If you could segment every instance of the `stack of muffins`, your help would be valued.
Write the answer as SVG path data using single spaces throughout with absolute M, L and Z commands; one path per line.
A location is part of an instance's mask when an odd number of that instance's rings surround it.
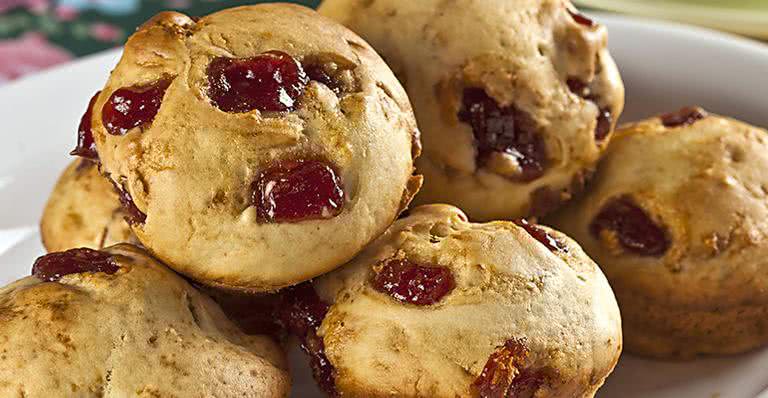
M 40 231 L 49 253 L 34 261 L 32 275 L 0 289 L 0 396 L 286 397 L 292 384 L 283 351 L 292 343 L 302 346 L 320 388 L 332 397 L 593 397 L 615 366 L 625 343 L 632 353 L 670 359 L 744 352 L 768 342 L 768 284 L 762 252 L 768 252 L 768 132 L 694 107 L 614 129 L 623 108 L 624 90 L 617 68 L 606 49 L 607 31 L 563 0 L 326 0 L 318 11 L 282 3 L 230 8 L 198 19 L 171 12 L 159 14 L 137 29 L 103 89 L 94 95 L 80 123 L 74 162 L 63 172 L 43 214 Z M 543 220 L 574 237 L 536 223 Z

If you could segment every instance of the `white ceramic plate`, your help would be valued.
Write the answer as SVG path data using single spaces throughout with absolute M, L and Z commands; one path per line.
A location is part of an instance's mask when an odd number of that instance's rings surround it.
M 29 273 L 33 259 L 44 252 L 39 240 L 38 220 L 46 198 L 59 173 L 70 159 L 66 154 L 74 144 L 76 127 L 91 95 L 102 86 L 119 55 L 113 50 L 0 88 L 0 137 L 2 144 L 0 165 L 0 285 Z M 623 119 L 630 120 L 692 104 L 699 104 L 714 112 L 731 115 L 758 125 L 768 126 L 768 46 L 709 31 L 668 24 L 602 15 L 597 18 L 609 26 L 612 52 L 621 68 L 627 87 L 627 109 Z M 745 355 L 680 363 L 649 361 L 625 355 L 598 395 L 602 398 L 664 397 L 673 398 L 753 398 L 768 389 L 768 348 Z M 320 396 L 312 387 L 305 367 L 297 366 L 295 397 Z
M 577 5 L 647 17 L 664 19 L 700 25 L 764 39 L 768 39 L 768 3 L 764 0 L 574 0 Z

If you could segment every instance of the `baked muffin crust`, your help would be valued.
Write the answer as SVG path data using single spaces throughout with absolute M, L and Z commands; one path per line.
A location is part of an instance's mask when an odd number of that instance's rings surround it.
M 115 273 L 87 272 L 60 276 L 59 281 L 45 281 L 35 276 L 26 277 L 0 289 L 0 340 L 2 347 L 0 358 L 0 395 L 39 397 L 69 396 L 92 397 L 212 397 L 287 397 L 290 383 L 283 354 L 275 343 L 267 337 L 245 335 L 232 324 L 213 301 L 190 286 L 187 282 L 134 246 L 122 244 L 103 249 L 117 268 Z
M 106 109 L 93 118 L 94 138 L 106 173 L 130 195 L 144 218 L 132 226 L 142 244 L 171 267 L 204 284 L 248 291 L 271 291 L 317 276 L 349 260 L 393 221 L 420 186 L 421 178 L 413 176 L 413 159 L 419 154 L 418 133 L 406 93 L 378 55 L 361 39 L 348 30 L 306 8 L 287 4 L 264 4 L 223 10 L 195 21 L 179 13 L 162 13 L 145 24 L 128 41 L 122 58 L 96 102 L 95 109 Z M 269 194 L 273 181 L 258 185 L 277 165 L 321 164 L 307 173 L 328 180 L 332 177 L 344 187 L 341 211 L 333 214 L 318 211 L 314 218 L 290 222 L 265 220 L 255 186 Z M 307 78 L 302 94 L 294 100 L 295 89 L 281 87 L 277 105 L 285 111 L 252 109 L 248 112 L 219 100 L 211 85 L 221 83 L 211 76 L 235 63 L 257 62 L 285 66 L 284 77 L 301 64 L 307 71 L 318 66 L 337 83 L 321 82 L 325 77 Z M 120 115 L 108 109 L 112 103 L 119 112 L 120 90 L 143 92 L 164 89 L 156 115 L 134 128 L 119 130 L 104 120 L 121 122 Z M 284 192 L 302 184 L 290 183 Z
M 614 367 L 622 350 L 621 323 L 618 308 L 608 283 L 596 265 L 566 236 L 548 228 L 529 224 L 524 228 L 511 222 L 469 223 L 461 210 L 445 205 L 431 205 L 414 208 L 409 216 L 399 220 L 382 236 L 351 262 L 337 270 L 316 280 L 313 285 L 321 301 L 330 305 L 317 333 L 324 345 L 324 353 L 334 369 L 335 388 L 342 397 L 459 397 L 484 396 L 592 397 Z M 394 262 L 404 262 L 406 269 L 400 271 Z
M 768 279 L 764 271 L 768 246 L 766 240 L 768 212 L 765 188 L 768 184 L 764 171 L 768 165 L 768 135 L 765 130 L 728 118 L 710 114 L 699 108 L 687 108 L 677 112 L 627 125 L 619 129 L 587 193 L 547 220 L 575 238 L 602 267 L 616 293 L 622 312 L 628 350 L 640 354 L 664 358 L 690 358 L 699 354 L 726 354 L 743 352 L 768 342 Z
M 451 203 L 463 209 L 473 220 L 509 219 L 549 213 L 581 189 L 610 140 L 611 132 L 623 109 L 624 89 L 617 69 L 606 47 L 607 35 L 605 27 L 579 14 L 567 0 L 471 0 L 453 1 L 431 0 L 409 1 L 325 0 L 318 11 L 344 24 L 367 40 L 387 61 L 405 87 L 412 101 L 423 137 L 424 153 L 417 162 L 417 169 L 425 176 L 425 184 L 415 203 Z
M 138 243 L 125 220 L 116 191 L 110 182 L 100 174 L 96 163 L 85 159 L 77 159 L 70 163 L 59 178 L 49 197 L 40 222 L 41 238 L 47 251 L 52 252 L 81 247 L 99 249 L 119 243 Z

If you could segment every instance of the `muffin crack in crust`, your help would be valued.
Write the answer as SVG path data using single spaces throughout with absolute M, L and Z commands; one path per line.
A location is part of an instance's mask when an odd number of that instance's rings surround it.
M 142 26 L 127 42 L 122 58 L 96 101 L 92 120 L 94 139 L 106 172 L 124 187 L 124 193 L 146 217 L 131 225 L 141 244 L 174 269 L 202 283 L 247 291 L 272 291 L 327 272 L 353 257 L 362 247 L 383 231 L 408 204 L 422 182 L 414 172 L 414 160 L 420 154 L 416 123 L 406 94 L 387 66 L 369 46 L 350 31 L 304 7 L 286 4 L 266 4 L 233 8 L 193 20 L 179 13 L 163 12 Z M 125 89 L 163 80 L 166 75 L 174 78 L 162 95 L 146 99 L 151 106 L 136 110 L 135 102 L 108 99 Z M 110 114 L 116 115 L 119 135 L 110 134 Z M 278 164 L 304 164 L 275 171 Z M 310 254 L 319 261 L 305 262 Z

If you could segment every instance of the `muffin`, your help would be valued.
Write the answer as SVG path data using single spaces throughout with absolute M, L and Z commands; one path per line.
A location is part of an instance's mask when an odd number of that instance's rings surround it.
M 288 329 L 302 340 L 304 350 L 311 354 L 311 363 L 321 387 L 329 393 L 346 397 L 592 397 L 616 364 L 622 348 L 621 322 L 616 301 L 603 274 L 572 240 L 557 231 L 524 222 L 469 223 L 461 211 L 449 205 L 432 205 L 415 208 L 409 216 L 400 220 L 349 264 L 314 281 L 291 289 L 282 306 Z
M 49 197 L 40 222 L 41 238 L 47 251 L 52 252 L 82 247 L 99 249 L 122 242 L 137 243 L 136 239 L 124 218 L 117 193 L 112 184 L 100 174 L 96 163 L 86 159 L 77 159 L 69 164 L 60 177 Z
M 415 120 L 404 90 L 379 56 L 358 36 L 309 9 L 290 4 L 263 4 L 224 10 L 196 20 L 177 13 L 161 13 L 145 24 L 128 40 L 122 58 L 95 103 L 92 120 L 93 136 L 103 169 L 123 192 L 137 212 L 131 221 L 133 231 L 148 250 L 176 270 L 206 285 L 253 292 L 272 291 L 326 273 L 354 257 L 365 245 L 383 232 L 407 205 L 422 179 L 413 175 L 414 161 L 420 150 Z
M 244 396 L 286 397 L 289 389 L 289 379 L 283 354 L 272 340 L 263 336 L 248 336 L 239 331 L 212 300 L 191 287 L 187 282 L 134 246 L 122 244 L 99 251 L 84 248 L 48 254 L 37 259 L 32 270 L 32 275 L 0 288 L 0 340 L 3 344 L 0 359 L 0 396 L 56 397 L 60 396 L 101 397 L 132 396 L 143 397 L 240 397 Z
M 362 36 L 385 58 L 405 87 L 412 101 L 421 132 L 424 152 L 417 162 L 417 170 L 425 177 L 425 184 L 415 203 L 451 203 L 463 209 L 472 219 L 489 220 L 543 215 L 556 208 L 582 188 L 608 143 L 615 123 L 623 109 L 624 89 L 617 69 L 606 47 L 607 36 L 605 27 L 578 13 L 567 0 L 471 0 L 447 2 L 438 0 L 409 1 L 325 0 L 318 11 L 344 24 Z
M 690 358 L 698 354 L 728 354 L 744 352 L 768 342 L 768 267 L 764 260 L 768 255 L 768 178 L 768 135 L 766 131 L 732 119 L 710 114 L 699 108 L 687 108 L 676 112 L 625 126 L 619 129 L 600 166 L 588 193 L 553 216 L 549 221 L 580 242 L 586 252 L 600 264 L 616 293 L 623 317 L 627 349 L 635 353 L 660 358 Z

